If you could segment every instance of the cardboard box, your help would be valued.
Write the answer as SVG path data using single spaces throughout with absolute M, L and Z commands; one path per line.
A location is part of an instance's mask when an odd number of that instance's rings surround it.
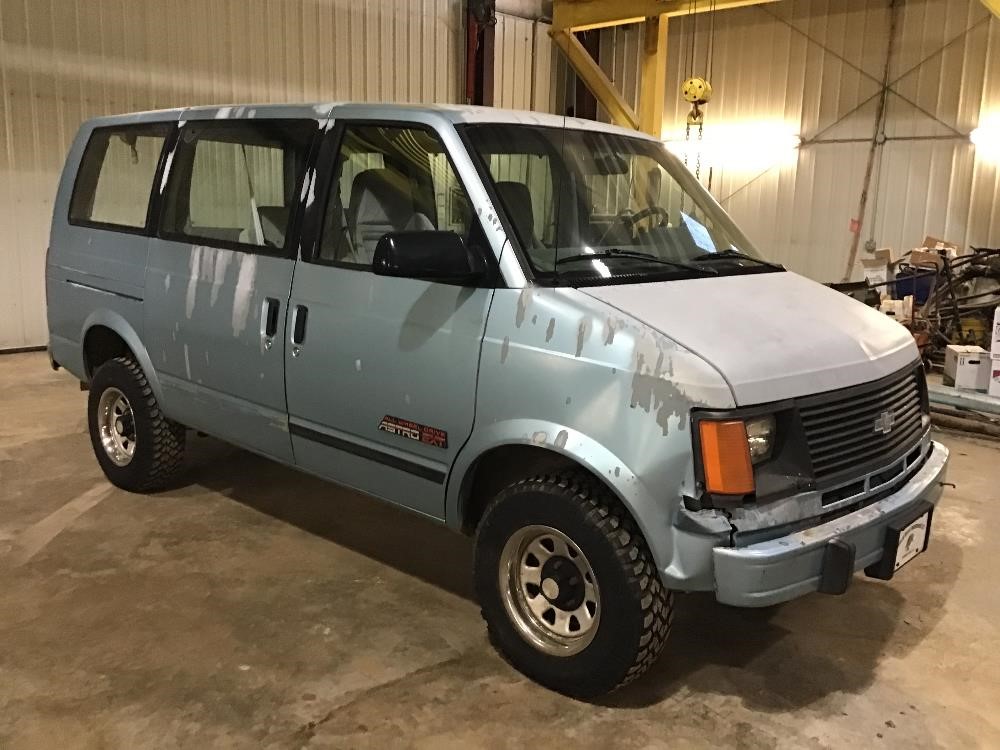
M 929 268 L 935 265 L 938 270 L 942 269 L 944 264 L 944 260 L 938 252 L 915 249 L 909 255 L 908 262 L 914 266 L 920 268 Z
M 949 345 L 946 349 L 944 371 L 944 384 L 960 389 L 986 391 L 991 378 L 993 358 L 983 349 L 978 346 Z
M 958 248 L 958 244 L 930 236 L 926 236 L 923 241 L 922 247 L 929 250 L 942 249 L 957 252 Z
M 891 248 L 882 248 L 875 251 L 868 257 L 861 260 L 864 276 L 870 285 L 884 284 L 894 279 L 895 266 L 897 261 Z M 878 289 L 884 296 L 888 291 L 884 286 Z
M 1000 354 L 992 354 L 990 361 L 990 379 L 988 385 L 987 393 L 991 396 L 1000 399 Z
M 995 310 L 993 321 L 993 325 L 991 337 L 991 355 L 995 358 L 1000 358 L 1000 306 L 999 304 Z

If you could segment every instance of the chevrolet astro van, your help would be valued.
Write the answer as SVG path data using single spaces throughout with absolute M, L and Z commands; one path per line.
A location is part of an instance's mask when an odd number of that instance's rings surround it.
M 56 200 L 46 270 L 51 359 L 89 387 L 89 429 L 96 458 L 113 485 L 140 493 L 167 486 L 181 465 L 187 430 L 197 430 L 475 535 L 474 581 L 492 644 L 518 669 L 548 687 L 581 698 L 595 697 L 637 678 L 657 659 L 670 630 L 675 592 L 707 591 L 727 605 L 762 608 L 813 592 L 844 593 L 857 570 L 884 580 L 926 548 L 949 452 L 930 437 L 927 391 L 917 351 L 907 330 L 872 309 L 765 259 L 689 172 L 654 138 L 595 122 L 485 108 L 323 105 L 198 107 L 103 118 L 84 123 L 70 150 Z

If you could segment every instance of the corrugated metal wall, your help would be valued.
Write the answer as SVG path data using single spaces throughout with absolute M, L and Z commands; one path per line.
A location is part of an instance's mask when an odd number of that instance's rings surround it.
M 503 13 L 496 13 L 494 64 L 494 105 L 503 108 L 552 112 L 554 92 L 552 88 L 554 49 L 549 33 L 550 25 L 546 23 Z
M 742 149 L 754 158 L 742 166 L 736 158 L 712 170 L 712 191 L 765 253 L 795 270 L 824 281 L 841 279 L 852 240 L 851 220 L 857 216 L 890 31 L 890 0 L 784 0 L 776 3 L 716 13 L 711 79 L 715 94 L 707 109 L 705 137 L 733 138 L 741 146 L 741 132 L 788 133 L 819 141 L 775 156 L 771 164 L 762 164 L 752 136 Z M 927 234 L 965 244 L 1000 246 L 1000 186 L 997 166 L 977 158 L 966 136 L 989 112 L 1000 112 L 1000 25 L 977 0 L 898 0 L 895 48 L 890 61 L 885 133 L 889 139 L 875 163 L 860 245 L 871 236 L 879 247 L 914 248 Z M 695 73 L 704 75 L 711 27 L 709 16 L 671 18 L 665 138 L 682 138 L 688 106 L 679 99 L 680 85 L 688 69 L 689 46 L 694 38 Z M 634 103 L 639 39 L 637 27 L 604 31 L 601 46 L 601 64 Z
M 0 0 L 0 102 L 3 148 L 0 161 L 0 349 L 45 344 L 47 337 L 44 313 L 43 265 L 55 188 L 67 148 L 80 122 L 96 115 L 205 103 L 336 100 L 461 101 L 464 52 L 463 0 L 304 0 L 297 2 L 273 0 Z

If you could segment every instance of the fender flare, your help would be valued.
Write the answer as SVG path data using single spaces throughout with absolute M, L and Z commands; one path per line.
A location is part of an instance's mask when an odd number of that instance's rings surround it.
M 491 450 L 507 446 L 523 446 L 544 449 L 565 457 L 592 473 L 622 502 L 639 527 L 659 567 L 670 552 L 663 547 L 664 532 L 671 524 L 668 503 L 659 502 L 625 461 L 586 434 L 567 426 L 539 419 L 519 418 L 496 422 L 483 429 L 475 430 L 471 439 L 458 454 L 450 472 L 445 501 L 445 522 L 452 528 L 461 529 L 463 512 L 461 495 L 470 471 L 474 469 L 477 460 Z M 653 534 L 655 528 L 659 533 Z
M 104 308 L 92 312 L 85 320 L 81 330 L 80 340 L 82 349 L 86 341 L 86 335 L 94 326 L 102 326 L 111 330 L 120 336 L 135 356 L 138 363 L 142 369 L 158 403 L 163 404 L 162 389 L 157 372 L 148 353 L 139 336 L 125 317 L 115 311 Z

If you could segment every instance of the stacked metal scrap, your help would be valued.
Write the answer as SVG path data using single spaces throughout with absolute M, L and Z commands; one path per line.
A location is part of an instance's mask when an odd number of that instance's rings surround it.
M 938 364 L 942 361 L 945 347 L 950 344 L 978 345 L 988 350 L 990 346 L 990 333 L 995 309 L 1000 302 L 1000 249 L 973 248 L 972 254 L 951 258 L 944 254 L 939 254 L 940 262 L 922 263 L 915 266 L 901 261 L 896 273 L 896 280 L 887 286 L 895 287 L 894 296 L 900 297 L 905 293 L 919 292 L 919 280 L 926 279 L 929 283 L 929 291 L 923 304 L 914 307 L 914 317 L 909 326 L 922 350 L 925 360 Z

